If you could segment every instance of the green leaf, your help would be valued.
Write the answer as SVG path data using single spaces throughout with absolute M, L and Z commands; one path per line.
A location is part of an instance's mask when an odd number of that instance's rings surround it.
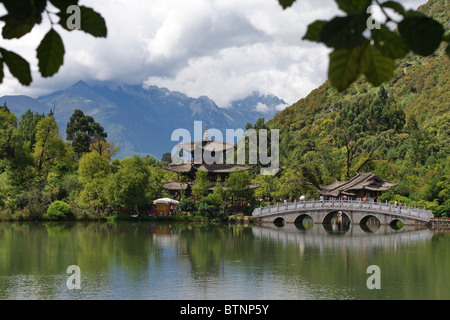
M 107 37 L 107 30 L 106 23 L 103 17 L 98 13 L 92 9 L 84 6 L 79 6 L 80 10 L 80 18 L 81 30 L 94 36 L 95 37 Z M 67 30 L 72 31 L 67 26 L 67 21 L 71 15 L 65 11 L 61 11 L 57 14 L 60 18 L 59 24 Z
M 2 48 L 0 48 L 0 53 L 3 58 L 3 60 L 6 64 L 12 75 L 17 78 L 22 85 L 29 85 L 32 81 L 31 73 L 29 63 L 19 55 L 15 53 Z
M 317 42 L 321 42 L 320 34 L 323 28 L 326 24 L 328 21 L 321 20 L 317 20 L 309 25 L 306 33 L 303 37 L 302 39 L 304 40 L 308 40 Z
M 4 39 L 20 38 L 24 35 L 30 32 L 34 26 L 35 22 L 33 19 L 27 19 L 26 21 L 20 20 L 15 19 L 14 17 L 8 14 L 0 18 L 0 20 L 4 21 L 5 23 L 2 30 L 2 35 Z
M 383 55 L 388 56 L 395 59 L 402 58 L 409 52 L 410 48 L 404 39 L 397 33 L 391 30 L 384 25 L 380 25 L 380 29 L 372 29 L 372 36 L 376 46 L 380 51 Z
M 22 21 L 27 21 L 33 19 L 36 23 L 40 23 L 42 20 L 42 13 L 45 9 L 48 0 L 2 0 L 2 2 L 8 12 L 8 14 L 17 20 Z
M 107 37 L 107 30 L 106 23 L 103 17 L 98 13 L 92 9 L 80 5 L 81 13 L 81 29 L 86 32 L 96 37 Z
M 37 49 L 37 54 L 39 70 L 43 77 L 49 77 L 53 75 L 57 72 L 64 61 L 64 55 L 65 53 L 63 41 L 59 35 L 54 29 L 50 29 L 50 31 L 45 35 Z
M 351 49 L 342 49 L 333 51 L 330 55 L 330 59 L 328 75 L 332 85 L 339 91 L 343 91 L 353 82 L 359 77 L 362 72 L 360 63 L 363 46 L 358 46 Z
M 278 0 L 279 4 L 281 5 L 283 9 L 285 9 L 293 5 L 293 3 L 297 0 Z
M 369 15 L 365 12 L 361 12 L 356 14 L 350 14 L 344 17 L 336 17 L 324 25 L 319 38 L 328 46 L 337 49 L 349 49 L 361 45 L 366 39 L 362 34 L 367 27 L 366 23 Z
M 383 3 L 381 3 L 381 7 L 393 9 L 393 10 L 402 15 L 403 15 L 405 14 L 405 10 L 403 6 L 399 3 L 395 1 L 387 1 Z
M 362 53 L 361 60 L 361 68 L 363 72 L 367 78 L 369 82 L 375 86 L 378 86 L 384 82 L 390 80 L 392 77 L 396 68 L 396 65 L 393 58 L 386 56 L 382 55 L 376 47 L 372 45 L 366 45 Z
M 431 55 L 439 46 L 443 37 L 444 29 L 442 25 L 434 19 L 421 15 L 417 14 L 414 12 L 411 13 L 403 19 L 398 25 L 398 29 L 401 35 L 405 40 L 414 52 L 420 55 L 425 56 Z
M 347 13 L 354 13 L 362 10 L 366 11 L 366 8 L 371 4 L 372 0 L 336 0 L 337 3 L 339 8 L 340 9 Z
M 69 6 L 78 4 L 78 0 L 49 0 L 53 6 L 54 5 L 57 8 L 63 11 L 66 11 Z

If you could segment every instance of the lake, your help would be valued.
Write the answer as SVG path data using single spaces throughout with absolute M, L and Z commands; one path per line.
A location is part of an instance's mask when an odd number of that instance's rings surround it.
M 1 222 L 0 227 L 0 299 L 72 299 L 203 300 L 232 299 L 259 300 L 330 299 L 450 299 L 450 232 L 404 227 L 397 231 L 388 226 L 377 226 L 372 229 L 353 226 L 343 229 L 318 225 L 304 227 L 291 224 L 279 227 L 273 225 L 253 226 L 218 224 L 194 224 L 131 222 L 106 223 L 92 222 L 40 223 Z M 378 283 L 380 288 L 369 289 L 367 282 Z M 67 272 L 68 266 L 78 266 L 78 271 Z M 370 271 L 369 266 L 376 266 L 378 271 Z M 68 288 L 78 283 L 79 289 Z

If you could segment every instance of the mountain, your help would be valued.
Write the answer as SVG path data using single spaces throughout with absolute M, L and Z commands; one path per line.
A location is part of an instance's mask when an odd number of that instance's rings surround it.
M 66 137 L 65 132 L 66 125 L 75 109 L 81 109 L 85 114 L 93 116 L 95 120 L 100 123 L 108 134 L 108 140 L 120 146 L 121 150 L 117 157 L 121 158 L 135 154 L 149 154 L 158 159 L 166 152 L 170 152 L 176 142 L 171 141 L 172 132 L 176 129 L 181 128 L 187 129 L 193 138 L 194 121 L 200 121 L 209 128 L 219 129 L 225 137 L 226 129 L 244 129 L 247 123 L 255 123 L 258 118 L 270 119 L 274 116 L 279 108 L 286 105 L 284 101 L 272 95 L 262 95 L 256 92 L 244 99 L 232 102 L 228 109 L 218 107 L 216 103 L 206 96 L 195 98 L 189 97 L 182 93 L 155 86 L 150 86 L 146 88 L 136 85 L 128 85 L 113 87 L 103 84 L 92 86 L 83 81 L 79 81 L 73 85 L 63 90 L 36 98 L 25 96 L 6 96 L 0 97 L 1 103 L 5 103 L 12 112 L 19 116 L 29 109 L 33 111 L 46 114 L 52 109 L 59 125 L 62 137 Z
M 399 183 L 396 187 L 384 195 L 382 200 L 399 200 L 406 204 L 425 207 L 440 215 L 450 216 L 450 60 L 446 53 L 446 46 L 444 43 L 434 54 L 425 57 L 411 53 L 396 62 L 398 66 L 391 80 L 378 87 L 373 87 L 362 77 L 343 92 L 339 92 L 327 81 L 308 95 L 282 111 L 267 123 L 268 128 L 280 129 L 280 146 L 281 180 L 286 182 L 280 190 L 287 190 L 285 197 L 297 197 L 304 193 L 317 197 L 316 188 L 337 181 L 347 180 L 359 172 L 372 172 L 384 179 Z M 450 13 L 447 0 L 430 0 L 418 9 L 442 23 L 448 34 L 450 27 Z

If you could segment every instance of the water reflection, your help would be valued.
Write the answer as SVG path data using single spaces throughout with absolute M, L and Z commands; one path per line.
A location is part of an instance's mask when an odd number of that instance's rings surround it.
M 349 231 L 351 224 L 351 222 L 349 218 L 346 214 L 341 211 L 337 211 L 339 212 L 332 212 L 325 216 L 323 226 L 325 230 L 331 233 L 338 234 L 343 234 Z
M 444 271 L 450 267 L 448 251 L 449 237 L 443 234 L 438 237 L 430 230 L 407 227 L 397 231 L 385 225 L 368 231 L 357 225 L 347 227 L 343 221 L 334 221 L 330 230 L 324 225 L 315 225 L 310 217 L 306 216 L 294 223 L 288 223 L 281 227 L 270 224 L 259 226 L 227 225 L 221 224 L 93 223 L 43 224 L 35 223 L 0 223 L 0 299 L 363 299 L 389 293 L 394 299 L 448 297 Z M 366 267 L 372 264 L 381 265 L 383 272 L 383 291 L 378 293 L 366 289 Z M 66 267 L 73 264 L 79 265 L 82 273 L 82 289 L 78 291 L 67 290 L 66 283 Z M 428 277 L 416 278 L 418 271 Z M 437 262 L 433 265 L 428 264 L 430 260 Z M 415 286 L 410 292 L 409 286 Z
M 305 247 L 318 248 L 322 249 L 327 247 L 342 248 L 359 251 L 371 248 L 383 248 L 387 250 L 396 250 L 401 246 L 430 241 L 434 233 L 428 228 L 409 226 L 405 226 L 401 230 L 397 230 L 385 225 L 381 225 L 374 221 L 367 225 L 352 226 L 343 221 L 340 226 L 336 221 L 329 224 L 317 225 L 308 228 L 300 227 L 296 224 L 286 224 L 282 229 L 271 224 L 264 224 L 260 226 L 252 228 L 253 234 L 260 239 L 264 238 L 272 240 L 281 241 L 285 244 L 289 243 Z
M 366 232 L 372 233 L 377 231 L 380 229 L 381 223 L 377 218 L 370 216 L 366 221 L 366 222 L 360 224 L 361 229 Z M 400 227 L 399 229 L 401 229 Z
M 301 230 L 309 230 L 313 228 L 314 224 L 314 222 L 312 218 L 308 215 L 303 215 L 295 220 L 294 224 L 296 227 L 297 228 Z

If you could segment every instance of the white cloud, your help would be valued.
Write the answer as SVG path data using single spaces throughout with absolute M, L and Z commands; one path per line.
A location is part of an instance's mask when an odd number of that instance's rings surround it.
M 288 107 L 290 105 L 288 104 L 280 104 L 276 106 L 275 109 L 277 111 L 281 111 Z
M 267 105 L 262 103 L 263 102 L 258 102 L 258 103 L 255 108 L 256 111 L 264 113 L 269 113 L 271 110 Z
M 329 19 L 339 12 L 334 0 L 299 0 L 290 8 L 282 10 L 277 0 L 107 0 L 86 1 L 80 0 L 80 4 L 92 7 L 103 15 L 107 23 L 108 35 L 106 39 L 95 38 L 80 31 L 69 32 L 57 27 L 57 31 L 62 35 L 66 51 L 65 62 L 56 76 L 44 79 L 38 73 L 35 49 L 50 27 L 48 18 L 23 39 L 3 41 L 1 46 L 17 52 L 26 58 L 32 67 L 33 81 L 31 87 L 23 87 L 6 71 L 5 78 L 0 87 L 0 95 L 11 94 L 25 94 L 36 96 L 62 89 L 81 79 L 87 82 L 97 80 L 117 83 L 157 85 L 180 91 L 194 97 L 206 94 L 220 106 L 226 107 L 233 100 L 246 97 L 255 91 L 265 94 L 272 93 L 292 104 L 325 81 L 328 63 L 328 50 L 325 46 L 301 40 L 308 24 L 317 19 Z M 423 1 L 409 0 L 404 2 L 407 8 L 416 6 Z

